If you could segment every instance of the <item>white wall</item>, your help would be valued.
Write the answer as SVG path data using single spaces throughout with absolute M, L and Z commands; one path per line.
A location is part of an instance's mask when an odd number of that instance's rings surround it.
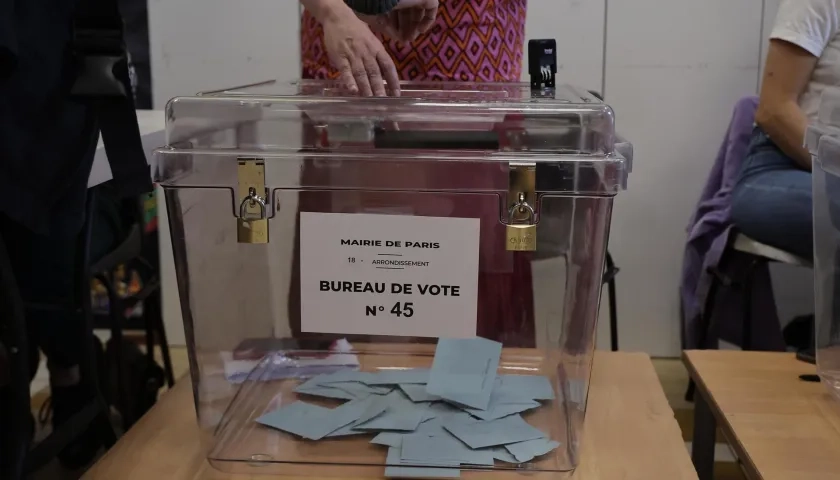
M 634 143 L 636 160 L 628 191 L 616 201 L 611 248 L 616 261 L 622 268 L 619 279 L 619 307 L 622 348 L 646 350 L 655 355 L 674 355 L 679 349 L 679 304 L 677 295 L 686 225 L 717 152 L 735 103 L 743 95 L 754 94 L 759 67 L 762 18 L 760 0 L 609 0 L 606 75 L 606 97 L 617 113 L 617 123 L 623 134 Z
M 153 76 L 154 107 L 162 109 L 170 98 L 204 91 L 236 86 L 272 79 L 293 80 L 299 76 L 299 2 L 290 0 L 149 0 L 150 47 Z M 165 209 L 161 207 L 161 258 L 164 295 L 163 312 L 169 341 L 173 344 L 184 344 L 184 333 Z M 159 204 L 164 205 L 162 196 L 158 195 Z
M 584 86 L 589 89 L 601 90 L 603 80 L 603 65 L 605 0 L 529 0 L 526 27 L 526 39 L 555 38 L 558 46 L 558 75 L 564 82 Z M 523 68 L 522 77 L 524 81 L 528 81 L 527 68 Z M 528 65 L 527 49 L 523 65 Z
M 291 0 L 148 0 L 154 104 L 161 109 L 170 98 L 202 91 L 237 86 L 272 79 L 296 79 L 299 75 L 299 2 Z
M 622 349 L 643 350 L 655 355 L 679 354 L 679 320 L 677 292 L 685 227 L 716 153 L 737 98 L 757 92 L 764 40 L 780 0 L 651 0 L 529 0 L 528 38 L 557 38 L 561 80 L 606 92 L 607 100 L 616 109 L 619 131 L 636 145 L 636 159 L 628 190 L 617 198 L 610 248 L 621 270 L 618 279 L 620 337 Z M 272 78 L 293 79 L 299 75 L 298 4 L 292 0 L 150 0 L 150 14 L 155 103 L 161 107 L 169 97 Z M 799 289 L 777 288 L 782 317 L 808 311 L 812 301 L 807 272 L 794 272 L 804 277 Z M 182 339 L 177 301 L 170 294 L 164 303 L 172 340 Z M 607 345 L 606 300 L 599 335 L 599 345 Z M 166 291 L 173 292 L 171 276 Z

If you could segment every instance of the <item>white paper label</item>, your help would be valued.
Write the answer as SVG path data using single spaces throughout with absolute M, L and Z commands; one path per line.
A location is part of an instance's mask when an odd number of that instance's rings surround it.
M 391 215 L 322 213 L 302 212 L 300 220 L 301 326 L 303 332 L 373 335 L 429 337 L 471 338 L 476 335 L 478 264 L 480 230 L 480 219 L 446 218 Z

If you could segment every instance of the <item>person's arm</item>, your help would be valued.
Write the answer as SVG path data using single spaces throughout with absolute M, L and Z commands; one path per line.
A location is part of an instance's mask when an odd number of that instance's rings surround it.
M 343 13 L 350 11 L 350 7 L 345 4 L 344 0 L 300 0 L 301 5 L 318 20 L 319 23 L 324 24 L 326 20 L 336 17 Z
M 803 144 L 808 121 L 798 103 L 798 99 L 806 87 L 817 62 L 817 57 L 800 47 L 783 40 L 774 39 L 770 42 L 761 89 L 759 105 L 756 115 L 756 122 L 782 151 L 805 169 L 811 170 L 811 156 Z
M 357 92 L 365 96 L 375 95 L 382 96 L 386 95 L 385 82 L 389 86 L 392 95 L 398 96 L 400 92 L 398 74 L 393 61 L 378 38 L 374 35 L 366 23 L 357 17 L 356 13 L 342 0 L 300 0 L 301 4 L 322 24 L 324 32 L 324 45 L 331 63 L 339 72 L 339 82 L 352 92 Z
M 779 6 L 775 23 L 770 35 L 770 43 L 764 73 L 756 122 L 782 151 L 804 168 L 811 170 L 811 156 L 803 146 L 808 120 L 799 105 L 799 100 L 806 88 L 819 59 L 828 45 L 840 30 L 840 0 L 782 0 Z

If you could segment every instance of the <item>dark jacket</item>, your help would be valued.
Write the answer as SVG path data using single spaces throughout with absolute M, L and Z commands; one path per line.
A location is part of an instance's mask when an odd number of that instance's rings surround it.
M 0 0 L 0 213 L 5 215 L 39 233 L 62 231 L 73 232 L 82 225 L 87 179 L 90 172 L 96 141 L 93 115 L 88 107 L 70 98 L 69 92 L 74 78 L 70 42 L 75 0 Z
M 130 58 L 134 76 L 133 88 L 136 109 L 152 109 L 151 69 L 147 0 L 119 0 L 118 4 L 122 18 L 124 19 L 125 37 L 126 46 L 130 54 Z

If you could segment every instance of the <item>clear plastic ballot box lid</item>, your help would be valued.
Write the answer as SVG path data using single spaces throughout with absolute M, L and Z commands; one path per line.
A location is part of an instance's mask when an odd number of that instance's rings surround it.
M 817 369 L 823 383 L 834 397 L 840 399 L 840 312 L 840 88 L 831 88 L 823 92 L 817 121 L 807 128 L 805 144 L 812 156 L 813 207 L 815 298 L 815 334 L 817 361 Z
M 158 178 L 165 194 L 198 417 L 208 460 L 216 468 L 231 472 L 358 477 L 454 477 L 516 471 L 551 474 L 576 467 L 590 374 L 613 198 L 626 184 L 633 148 L 616 137 L 614 110 L 585 90 L 567 86 L 533 92 L 528 84 L 405 83 L 400 97 L 368 98 L 352 97 L 330 82 L 311 81 L 291 84 L 273 82 L 171 100 L 167 107 L 167 146 L 158 151 Z

